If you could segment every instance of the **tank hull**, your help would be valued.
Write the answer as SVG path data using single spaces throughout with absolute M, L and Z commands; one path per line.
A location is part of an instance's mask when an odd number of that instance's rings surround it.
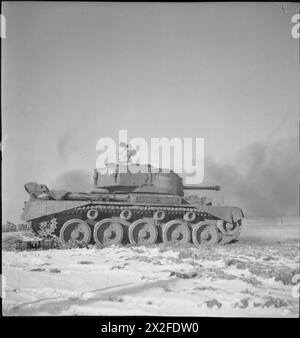
M 160 242 L 168 243 L 177 242 L 181 244 L 192 243 L 197 246 L 204 245 L 223 244 L 237 238 L 239 235 L 243 213 L 241 209 L 236 207 L 190 204 L 187 199 L 174 195 L 148 194 L 104 194 L 98 196 L 98 200 L 45 200 L 35 199 L 26 201 L 22 218 L 26 221 L 30 221 L 33 229 L 39 236 L 44 237 L 55 235 L 64 243 L 80 241 L 86 244 L 95 243 L 100 247 L 116 244 L 150 245 Z

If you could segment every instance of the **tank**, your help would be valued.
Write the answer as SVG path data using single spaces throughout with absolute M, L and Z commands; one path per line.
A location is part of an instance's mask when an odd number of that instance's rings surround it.
M 182 245 L 190 244 L 195 246 L 223 244 L 238 238 L 242 224 L 243 212 L 239 207 L 229 206 L 217 206 L 204 196 L 187 196 L 188 191 L 220 190 L 220 186 L 184 185 L 181 177 L 172 170 L 168 171 L 153 168 L 149 165 L 127 164 L 109 164 L 99 170 L 95 169 L 93 175 L 93 187 L 89 193 L 51 190 L 44 184 L 30 183 L 25 184 L 25 190 L 30 196 L 23 209 L 22 219 L 31 223 L 33 231 L 41 237 L 58 236 L 62 244 L 75 243 L 87 245 L 94 244 L 101 248 L 113 245 L 129 244 L 134 245 L 152 245 L 158 243 L 170 244 L 175 243 Z

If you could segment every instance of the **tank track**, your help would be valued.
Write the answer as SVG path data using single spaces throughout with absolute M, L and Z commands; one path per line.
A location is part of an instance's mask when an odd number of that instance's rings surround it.
M 197 246 L 219 244 L 223 245 L 231 242 L 239 237 L 241 225 L 241 221 L 231 225 L 191 206 L 174 206 L 136 205 L 108 202 L 105 204 L 93 204 L 63 211 L 57 214 L 37 219 L 32 222 L 32 227 L 34 231 L 42 237 L 44 237 L 54 234 L 60 237 L 61 242 L 66 243 L 71 242 L 96 243 L 98 247 L 105 247 L 109 245 L 118 244 L 149 245 L 161 242 L 167 244 L 174 241 L 183 244 L 192 243 Z
M 140 213 L 151 213 L 162 210 L 167 212 L 173 215 L 183 215 L 187 212 L 195 212 L 198 216 L 209 217 L 209 214 L 199 212 L 197 209 L 189 206 L 185 207 L 177 207 L 168 206 L 164 207 L 160 206 L 155 206 L 139 205 L 141 206 L 127 204 L 129 205 L 118 204 L 114 205 L 92 205 L 80 207 L 65 211 L 65 213 L 84 212 L 90 209 L 98 209 L 103 212 L 110 213 L 118 212 L 129 209 L 135 212 Z

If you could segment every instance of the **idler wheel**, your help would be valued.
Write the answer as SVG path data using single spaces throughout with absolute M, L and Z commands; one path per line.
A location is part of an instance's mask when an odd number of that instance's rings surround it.
M 233 223 L 229 223 L 224 221 L 220 221 L 218 224 L 218 226 L 221 232 L 225 235 L 235 235 L 239 233 L 241 221 L 238 221 Z
M 148 245 L 155 244 L 155 243 L 157 239 L 158 231 L 152 219 L 142 218 L 130 224 L 128 233 L 130 242 L 131 244 L 144 245 Z
M 217 244 L 218 240 L 218 231 L 216 226 L 214 225 L 208 224 L 204 222 L 199 223 L 193 227 L 192 233 L 192 237 L 194 245 L 198 247 L 202 245 L 204 245 L 208 246 Z
M 67 244 L 70 240 L 73 242 L 75 242 L 89 244 L 89 243 L 91 239 L 91 230 L 87 223 L 84 221 L 80 219 L 70 219 L 64 223 L 60 231 L 60 240 L 63 244 Z
M 162 231 L 163 238 L 163 242 L 166 244 L 171 243 L 177 242 L 175 243 L 185 244 L 189 242 L 191 237 L 190 230 L 185 222 L 184 222 L 180 220 L 172 220 L 165 224 Z
M 124 234 L 123 226 L 128 226 L 128 223 L 126 221 L 119 218 L 105 218 L 107 219 L 103 219 L 95 224 L 94 229 L 94 239 L 97 246 L 101 248 L 113 245 L 121 244 Z

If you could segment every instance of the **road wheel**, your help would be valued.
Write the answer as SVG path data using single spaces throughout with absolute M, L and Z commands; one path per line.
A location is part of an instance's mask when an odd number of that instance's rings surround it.
M 107 219 L 103 219 L 95 224 L 94 229 L 94 239 L 97 246 L 101 248 L 113 245 L 121 244 L 124 235 L 124 231 L 123 227 L 128 226 L 128 224 L 126 221 L 119 218 L 105 218 Z
M 172 220 L 165 224 L 162 229 L 163 241 L 166 244 L 170 243 L 174 243 L 187 244 L 190 240 L 190 230 L 186 223 L 180 220 Z
M 217 227 L 214 225 L 208 224 L 204 222 L 199 223 L 193 227 L 192 233 L 192 237 L 194 245 L 198 247 L 202 245 L 210 246 L 213 245 L 217 244 L 218 240 L 218 234 Z
M 158 231 L 153 219 L 142 218 L 130 224 L 128 233 L 129 235 L 129 239 L 131 244 L 144 245 L 148 245 L 155 244 L 157 239 Z
M 69 242 L 88 245 L 91 239 L 91 230 L 87 223 L 84 221 L 80 219 L 71 219 L 65 222 L 60 230 L 60 240 L 62 244 L 68 244 Z

